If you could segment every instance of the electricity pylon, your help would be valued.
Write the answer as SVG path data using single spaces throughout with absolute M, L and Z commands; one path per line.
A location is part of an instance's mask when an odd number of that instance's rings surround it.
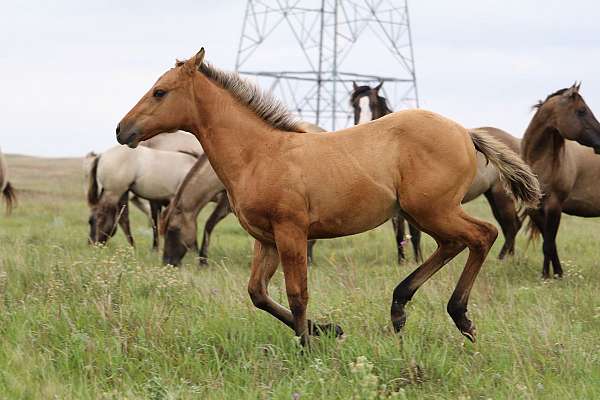
M 327 129 L 335 130 L 351 124 L 351 112 L 348 97 L 354 80 L 357 84 L 376 84 L 384 80 L 383 94 L 388 100 L 392 109 L 419 107 L 415 66 L 407 0 L 248 0 L 236 60 L 235 70 L 241 74 L 255 77 L 260 85 L 269 89 L 303 119 L 316 123 Z

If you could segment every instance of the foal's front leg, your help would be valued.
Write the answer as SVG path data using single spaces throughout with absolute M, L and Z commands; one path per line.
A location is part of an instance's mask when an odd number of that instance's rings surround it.
M 306 317 L 306 311 L 308 303 L 307 272 L 307 236 L 306 231 L 293 225 L 280 225 L 274 229 L 276 245 L 283 268 L 287 295 L 290 309 L 293 317 L 293 328 L 296 334 L 300 339 L 302 345 L 309 346 L 309 336 L 308 321 Z
M 300 339 L 303 346 L 309 346 L 309 335 L 320 335 L 321 333 L 332 332 L 337 336 L 341 336 L 343 332 L 341 328 L 334 324 L 316 324 L 306 318 L 306 311 L 308 303 L 307 272 L 307 238 L 306 231 L 293 225 L 284 225 L 275 227 L 274 231 L 276 244 L 284 272 L 287 296 L 293 319 L 293 328 L 296 334 Z

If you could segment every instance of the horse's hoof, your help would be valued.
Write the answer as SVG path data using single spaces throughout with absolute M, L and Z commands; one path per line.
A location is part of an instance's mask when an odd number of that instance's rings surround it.
M 205 257 L 201 257 L 203 256 L 199 257 L 199 265 L 200 267 L 204 267 L 208 266 L 208 259 Z
M 473 343 L 477 342 L 476 341 L 476 330 L 475 326 L 471 323 L 471 325 L 469 329 L 467 330 L 461 330 L 462 335 L 466 337 L 468 339 Z
M 331 323 L 325 324 L 319 324 L 311 322 L 309 324 L 309 333 L 314 336 L 320 336 L 324 335 L 327 336 L 332 335 L 335 337 L 341 337 L 344 333 L 342 329 L 339 325 Z

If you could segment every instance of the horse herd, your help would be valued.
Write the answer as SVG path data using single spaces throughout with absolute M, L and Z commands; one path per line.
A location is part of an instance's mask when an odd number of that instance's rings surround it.
M 404 243 L 410 238 L 419 267 L 394 288 L 390 318 L 397 333 L 406 322 L 405 306 L 422 284 L 467 247 L 470 255 L 446 308 L 461 333 L 475 341 L 475 325 L 467 316 L 468 297 L 477 275 L 498 233 L 494 225 L 467 215 L 460 205 L 484 194 L 506 239 L 499 254 L 500 260 L 514 253 L 516 236 L 525 218 L 529 218 L 532 234 L 539 231 L 543 237 L 543 277 L 563 275 L 555 241 L 562 212 L 585 217 L 600 216 L 600 188 L 596 184 L 600 170 L 600 125 L 580 94 L 578 84 L 557 91 L 535 106 L 535 113 L 521 141 L 496 127 L 468 129 L 433 112 L 410 110 L 393 113 L 380 93 L 381 84 L 375 88 L 354 85 L 350 100 L 353 107 L 355 127 L 329 133 L 316 126 L 293 118 L 281 103 L 234 73 L 224 72 L 204 62 L 204 49 L 186 61 L 179 61 L 161 77 L 119 123 L 116 130 L 118 145 L 99 155 L 91 153 L 86 157 L 87 197 L 91 212 L 89 241 L 105 243 L 120 225 L 130 244 L 134 244 L 128 217 L 130 201 L 151 217 L 154 237 L 153 246 L 157 250 L 160 232 L 164 237 L 163 262 L 178 266 L 188 250 L 198 251 L 200 263 L 206 263 L 211 232 L 219 221 L 233 211 L 244 229 L 256 239 L 248 291 L 255 306 L 270 313 L 293 330 L 307 346 L 311 335 L 344 333 L 336 324 L 317 324 L 305 317 L 308 300 L 307 271 L 314 240 L 362 233 L 392 218 L 399 261 L 405 260 Z M 281 262 L 283 269 L 289 310 L 269 297 L 268 284 Z M 207 221 L 201 246 L 197 245 L 197 215 L 211 201 L 218 203 Z M 429 233 L 439 247 L 422 263 L 419 232 Z M 410 235 L 405 235 L 405 220 L 409 223 Z M 149 209 L 139 198 L 149 200 Z M 0 188 L 4 188 L 0 168 Z

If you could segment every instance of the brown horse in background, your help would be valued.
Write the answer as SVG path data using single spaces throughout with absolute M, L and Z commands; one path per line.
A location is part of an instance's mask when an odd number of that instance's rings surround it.
M 6 204 L 6 212 L 8 216 L 16 203 L 16 196 L 15 191 L 13 187 L 8 179 L 8 170 L 6 161 L 0 149 L 0 192 L 1 192 Z
M 600 217 L 600 124 L 579 93 L 580 85 L 575 84 L 571 87 L 559 90 L 535 106 L 536 111 L 524 135 L 522 142 L 522 156 L 538 176 L 544 195 L 539 209 L 530 212 L 532 233 L 541 232 L 543 236 L 543 251 L 544 257 L 542 274 L 545 279 L 550 277 L 549 265 L 552 264 L 554 275 L 560 278 L 563 274 L 556 245 L 556 239 L 562 213 L 584 217 Z
M 471 340 L 475 340 L 475 327 L 466 315 L 469 295 L 478 273 L 497 235 L 494 225 L 469 216 L 460 205 L 477 171 L 476 151 L 482 152 L 498 169 L 517 198 L 527 204 L 536 205 L 540 195 L 538 182 L 527 166 L 514 152 L 484 133 L 471 131 L 448 119 L 429 111 L 411 110 L 394 113 L 372 122 L 331 133 L 298 133 L 296 123 L 283 105 L 233 73 L 226 73 L 204 63 L 204 48 L 195 56 L 164 73 L 116 127 L 117 142 L 133 147 L 159 133 L 182 129 L 193 133 L 200 141 L 214 169 L 226 188 L 234 211 L 244 229 L 256 239 L 248 292 L 255 306 L 268 312 L 294 330 L 303 345 L 309 345 L 309 335 L 327 331 L 342 334 L 341 328 L 333 324 L 319 325 L 307 319 L 308 290 L 307 283 L 307 243 L 309 239 L 338 237 L 367 231 L 387 221 L 398 209 L 415 225 L 435 239 L 438 247 L 434 254 L 395 288 L 391 308 L 391 318 L 395 330 L 399 331 L 406 322 L 405 305 L 424 282 L 465 248 L 470 249 L 466 265 L 446 308 L 461 333 Z M 274 301 L 268 294 L 268 284 L 280 262 L 283 267 L 289 310 Z
M 478 152 L 478 160 L 477 173 L 462 203 L 466 203 L 471 201 L 483 194 L 489 203 L 494 216 L 498 222 L 504 235 L 505 241 L 497 258 L 503 260 L 505 256 L 514 254 L 516 236 L 522 224 L 522 220 L 518 213 L 514 199 L 505 189 L 504 184 L 497 170 L 487 162 L 486 158 Z M 350 101 L 354 111 L 354 118 L 355 124 L 368 122 L 392 113 L 385 98 L 379 94 L 383 81 L 373 88 L 367 85 L 358 86 L 353 82 L 353 91 L 350 97 Z M 475 130 L 483 130 L 504 144 L 516 153 L 520 154 L 520 140 L 502 130 L 491 127 L 482 127 Z M 398 252 L 398 259 L 401 263 L 405 258 L 403 249 L 405 242 L 404 217 L 400 213 L 392 218 Z M 421 248 L 420 244 L 421 232 L 409 223 L 410 237 L 417 262 L 421 256 Z

